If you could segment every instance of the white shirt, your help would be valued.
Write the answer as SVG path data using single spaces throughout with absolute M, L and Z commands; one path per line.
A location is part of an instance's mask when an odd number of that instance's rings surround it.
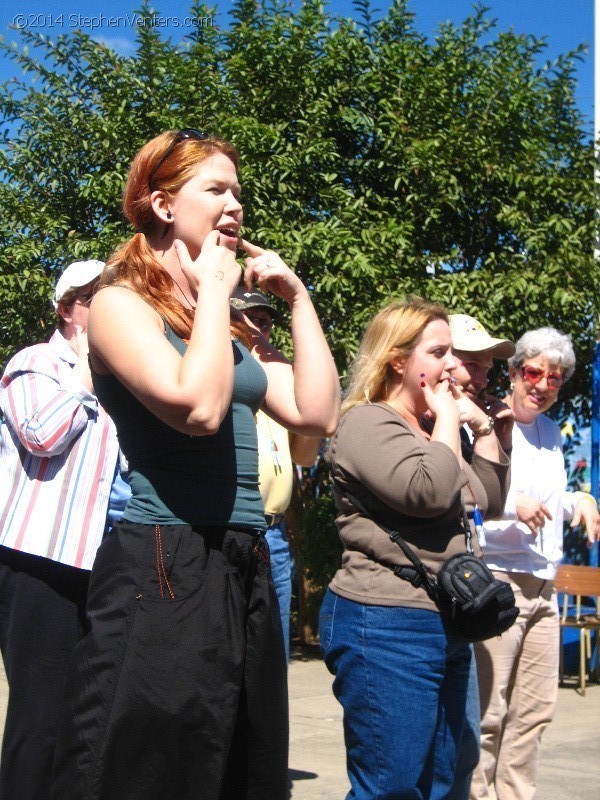
M 571 519 L 574 507 L 579 499 L 579 493 L 567 491 L 567 475 L 565 469 L 560 429 L 554 422 L 541 413 L 532 424 L 515 423 L 513 431 L 513 447 L 511 461 L 511 483 L 502 520 L 485 520 L 486 543 L 485 560 L 489 567 L 498 571 L 528 573 L 543 579 L 553 579 L 563 554 L 563 521 Z M 516 511 L 516 497 L 517 493 L 527 495 L 545 504 L 552 516 L 535 537 L 525 524 L 518 521 Z

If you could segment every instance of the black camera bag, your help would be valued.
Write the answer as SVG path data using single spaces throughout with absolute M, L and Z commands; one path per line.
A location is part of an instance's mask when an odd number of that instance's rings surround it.
M 480 641 L 500 635 L 511 627 L 519 613 L 512 588 L 509 584 L 496 578 L 482 559 L 471 553 L 461 553 L 453 556 L 446 560 L 437 574 L 434 586 L 435 599 L 439 609 L 446 616 L 453 631 L 469 641 Z
M 338 490 L 365 516 L 378 524 L 403 551 L 414 567 L 381 563 L 393 570 L 397 576 L 412 583 L 416 587 L 422 586 L 430 597 L 435 602 L 447 625 L 453 632 L 470 642 L 480 641 L 500 635 L 511 627 L 519 613 L 512 588 L 508 583 L 496 579 L 483 560 L 473 553 L 469 523 L 465 514 L 464 524 L 467 552 L 453 555 L 443 563 L 436 575 L 428 569 L 397 531 L 392 530 L 373 518 L 361 501 L 343 489 L 336 483 Z

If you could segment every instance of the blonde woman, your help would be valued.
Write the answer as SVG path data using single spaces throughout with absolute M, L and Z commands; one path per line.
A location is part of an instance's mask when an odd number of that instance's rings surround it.
M 331 450 L 339 533 L 345 547 L 341 567 L 332 580 L 321 609 L 320 636 L 326 664 L 335 677 L 333 689 L 344 710 L 344 729 L 352 800 L 383 798 L 451 798 L 458 754 L 465 731 L 465 712 L 472 651 L 467 642 L 453 635 L 424 589 L 396 576 L 393 566 L 411 564 L 403 553 L 371 516 L 398 531 L 434 573 L 448 556 L 466 551 L 462 509 L 473 510 L 475 503 L 483 515 L 502 509 L 507 488 L 508 462 L 485 412 L 458 389 L 451 378 L 457 363 L 451 351 L 451 334 L 445 309 L 416 298 L 387 306 L 371 321 L 361 344 Z M 462 461 L 459 427 L 466 423 L 475 434 L 471 466 Z M 346 497 L 348 491 L 370 512 L 367 517 Z

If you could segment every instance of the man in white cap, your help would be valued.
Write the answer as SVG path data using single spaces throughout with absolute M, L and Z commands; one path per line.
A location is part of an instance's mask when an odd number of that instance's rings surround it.
M 510 453 L 512 442 L 513 413 L 501 400 L 487 395 L 488 376 L 494 359 L 507 359 L 515 353 L 515 346 L 510 340 L 491 337 L 481 323 L 471 316 L 463 314 L 451 314 L 449 318 L 452 340 L 452 350 L 458 364 L 452 374 L 458 386 L 475 402 L 485 408 L 488 414 L 488 426 L 478 435 L 495 435 L 505 452 Z M 456 800 L 468 800 L 472 774 L 479 761 L 480 741 L 480 706 L 476 665 L 475 659 L 472 659 L 472 667 L 469 679 L 467 708 L 461 749 L 457 759 L 458 766 L 453 787 L 450 796 Z M 473 453 L 468 432 L 465 427 L 461 432 L 463 455 L 469 461 Z M 480 542 L 483 546 L 484 529 L 479 517 L 476 521 Z
M 59 325 L 48 342 L 25 348 L 10 359 L 0 383 L 0 644 L 10 690 L 0 766 L 0 799 L 50 800 L 51 769 L 64 679 L 70 654 L 85 631 L 85 608 L 89 576 L 95 553 L 105 531 L 111 489 L 117 470 L 119 448 L 114 425 L 95 397 L 88 362 L 87 321 L 92 294 L 105 264 L 96 260 L 71 263 L 59 278 L 53 298 Z

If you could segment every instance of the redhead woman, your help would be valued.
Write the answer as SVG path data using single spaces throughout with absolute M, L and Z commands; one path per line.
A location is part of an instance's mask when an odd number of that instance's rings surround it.
M 447 557 L 466 550 L 463 508 L 469 513 L 476 502 L 483 516 L 502 510 L 507 486 L 508 459 L 500 445 L 488 415 L 457 388 L 451 375 L 458 365 L 451 351 L 451 334 L 445 309 L 417 298 L 385 307 L 370 323 L 361 344 L 331 450 L 339 534 L 345 547 L 341 567 L 331 582 L 321 610 L 320 636 L 327 666 L 335 677 L 333 689 L 344 710 L 344 727 L 351 800 L 452 798 L 459 749 L 465 734 L 465 716 L 472 649 L 466 641 L 452 634 L 424 589 L 396 576 L 394 567 L 411 563 L 375 520 L 399 532 L 426 565 L 435 573 Z M 459 427 L 467 423 L 474 435 L 472 464 L 463 463 Z M 362 503 L 364 513 L 348 498 L 347 492 Z
M 101 546 L 92 571 L 88 608 L 92 630 L 75 653 L 55 763 L 54 797 L 58 800 L 222 800 L 229 798 L 282 800 L 288 796 L 286 663 L 280 622 L 264 540 L 265 518 L 259 491 L 255 414 L 260 407 L 289 430 L 314 436 L 333 432 L 338 418 L 338 382 L 335 367 L 306 288 L 278 255 L 239 238 L 243 217 L 238 176 L 238 156 L 233 146 L 196 130 L 168 131 L 145 144 L 132 164 L 124 195 L 124 212 L 137 232 L 111 259 L 91 307 L 89 325 L 90 356 L 95 388 L 114 419 L 128 464 L 132 496 L 122 520 Z M 240 318 L 230 319 L 230 296 L 241 278 L 235 250 L 240 247 L 247 253 L 245 283 L 277 295 L 290 304 L 295 360 L 293 368 L 274 348 L 259 362 L 250 355 L 253 334 Z
M 509 582 L 513 589 L 520 614 L 514 626 L 500 638 L 475 645 L 482 717 L 481 759 L 473 777 L 471 795 L 473 799 L 494 797 L 500 800 L 530 800 L 535 796 L 541 735 L 553 717 L 558 690 L 559 644 L 559 620 L 554 577 L 563 552 L 563 524 L 565 519 L 585 526 L 589 545 L 598 538 L 600 520 L 594 498 L 586 493 L 568 491 L 560 429 L 545 413 L 556 402 L 560 389 L 575 369 L 575 357 L 570 337 L 553 328 L 546 327 L 524 333 L 516 345 L 516 352 L 509 362 L 511 393 L 507 399 L 515 417 L 513 440 L 511 485 L 503 517 L 486 523 L 486 561 L 496 577 Z

